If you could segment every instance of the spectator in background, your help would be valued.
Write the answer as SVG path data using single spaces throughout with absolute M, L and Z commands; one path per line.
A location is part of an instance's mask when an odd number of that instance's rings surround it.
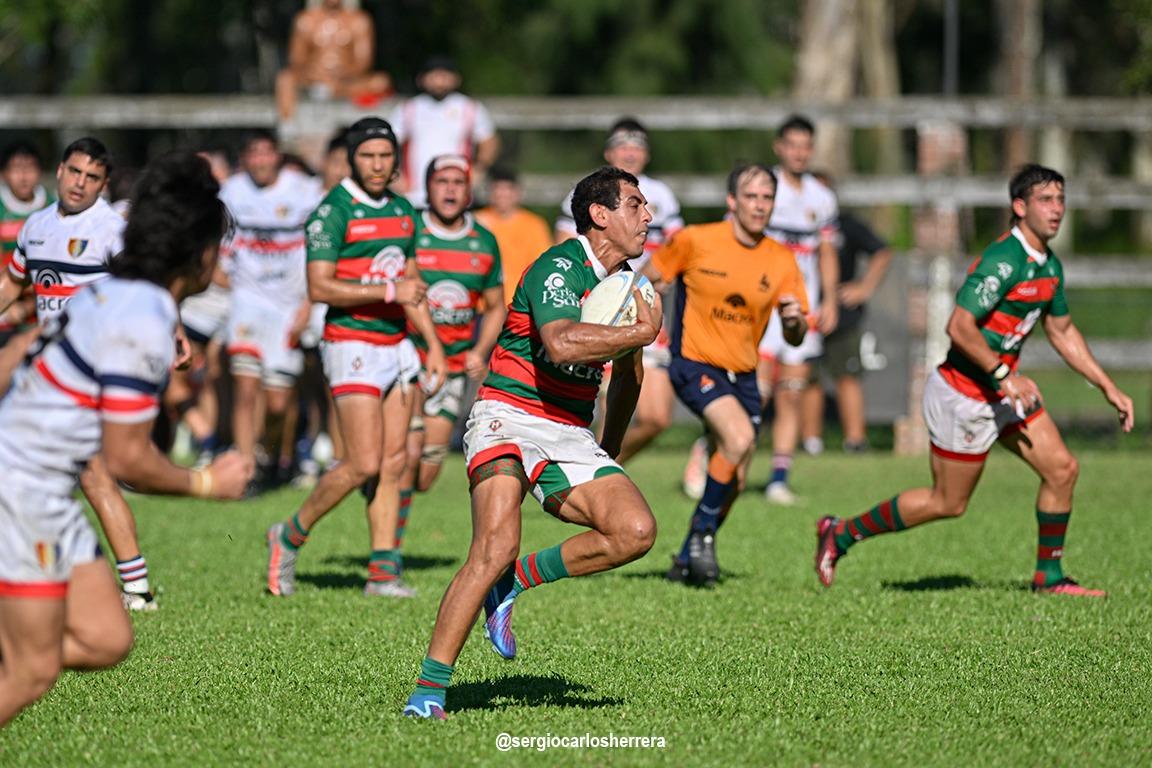
M 423 187 L 423 172 L 434 157 L 445 154 L 461 154 L 471 163 L 473 188 L 484 180 L 487 172 L 499 155 L 500 141 L 488 110 L 479 102 L 459 92 L 462 77 L 454 61 L 447 57 L 435 56 L 426 61 L 417 78 L 417 87 L 423 92 L 395 108 L 389 119 L 401 144 L 401 177 L 395 188 L 407 197 L 415 208 L 425 208 L 426 196 Z
M 892 253 L 886 242 L 857 217 L 842 210 L 839 219 L 839 235 L 837 244 L 840 272 L 840 282 L 837 288 L 839 319 L 836 329 L 824 338 L 824 355 L 817 364 L 818 371 L 826 373 L 836 381 L 837 406 L 843 431 L 843 448 L 846 452 L 855 453 L 867 450 L 865 407 L 861 378 L 863 368 L 860 355 L 862 326 L 866 305 L 882 282 L 892 260 Z M 803 449 L 814 456 L 823 450 L 824 391 L 820 382 L 816 380 L 804 394 L 802 419 Z M 832 190 L 831 179 L 824 173 L 812 174 Z M 862 276 L 857 276 L 862 257 L 868 261 Z
M 307 89 L 310 97 L 319 99 L 346 98 L 365 106 L 375 104 L 392 93 L 392 78 L 384 71 L 372 71 L 375 53 L 375 27 L 370 15 L 359 8 L 359 0 L 310 0 L 309 7 L 296 15 L 289 44 L 289 66 L 278 74 L 276 85 L 277 108 L 282 119 L 291 119 L 295 114 L 300 89 Z
M 24 222 L 32 213 L 45 207 L 52 199 L 40 183 L 44 161 L 35 146 L 26 141 L 16 141 L 6 146 L 0 156 L 0 178 L 4 182 L 0 187 L 0 274 L 6 272 L 16 247 L 17 237 Z M 21 298 L 0 319 L 0 347 L 4 347 L 25 321 L 34 325 L 31 319 L 34 313 L 35 302 L 30 286 Z M 22 345 L 11 354 L 14 361 L 22 359 L 24 350 L 32 337 L 24 334 Z
M 552 245 L 552 235 L 550 227 L 544 218 L 521 207 L 522 189 L 516 173 L 509 169 L 496 167 L 489 172 L 488 206 L 476 211 L 476 219 L 496 237 L 500 250 L 504 273 L 504 292 L 505 304 L 510 303 L 521 276 L 530 264 L 542 253 Z

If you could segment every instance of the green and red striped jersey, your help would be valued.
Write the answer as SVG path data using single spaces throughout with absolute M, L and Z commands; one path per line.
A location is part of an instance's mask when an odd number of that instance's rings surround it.
M 428 284 L 427 299 L 438 337 L 444 348 L 450 374 L 459 374 L 465 371 L 465 354 L 473 345 L 473 330 L 476 313 L 483 292 L 490 287 L 502 287 L 503 278 L 499 249 L 494 236 L 475 221 L 470 213 L 465 214 L 462 228 L 455 232 L 447 232 L 431 221 L 428 212 L 420 214 L 416 239 L 416 263 L 423 279 Z M 409 335 L 424 361 L 428 344 L 409 323 Z
M 362 284 L 380 284 L 404 277 L 408 260 L 415 257 L 415 212 L 405 198 L 390 194 L 378 201 L 371 198 L 351 179 L 347 178 L 331 190 L 309 218 L 306 227 L 308 261 L 322 260 L 335 263 L 337 279 Z M 356 340 L 381 345 L 397 344 L 406 337 L 406 318 L 402 305 L 394 302 L 378 302 L 354 307 L 328 307 L 323 339 L 331 341 Z
M 42 186 L 37 186 L 30 201 L 22 201 L 14 197 L 9 189 L 0 183 L 0 270 L 6 270 L 16 248 L 17 236 L 24 222 L 32 213 L 43 208 L 54 201 Z
M 522 275 L 508 310 L 508 316 L 490 360 L 489 372 L 480 389 L 477 399 L 496 400 L 513 405 L 528 413 L 561 423 L 587 427 L 592 421 L 594 404 L 603 375 L 604 362 L 559 365 L 549 360 L 538 329 L 550 322 L 561 319 L 580 320 L 580 307 L 584 298 L 608 273 L 593 255 L 586 239 L 581 236 L 553 247 L 543 253 Z
M 1016 227 L 989 246 L 970 268 L 967 278 L 957 293 L 956 304 L 972 313 L 988 345 L 1014 372 L 1018 364 L 1021 347 L 1043 315 L 1062 316 L 1069 312 L 1065 295 L 1062 265 L 1052 251 L 1039 252 L 1027 245 L 1020 230 Z M 989 373 L 977 366 L 953 345 L 940 369 L 941 374 L 956 389 L 967 396 L 992 402 L 999 402 L 998 384 Z

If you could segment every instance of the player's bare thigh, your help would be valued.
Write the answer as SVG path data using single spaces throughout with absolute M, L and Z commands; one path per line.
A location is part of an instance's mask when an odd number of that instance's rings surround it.
M 1054 485 L 1066 487 L 1069 493 L 1078 475 L 1078 463 L 1067 447 L 1057 426 L 1046 411 L 1042 411 L 1018 429 L 1000 437 L 999 442 L 1007 449 L 1028 463 L 1043 480 Z
M 70 576 L 68 597 L 66 603 L 66 622 L 64 644 L 64 666 L 73 669 L 98 669 L 112 666 L 126 657 L 133 644 L 133 631 L 130 619 L 122 604 L 119 587 L 106 560 L 101 558 L 91 562 L 75 566 Z
M 741 464 L 749 460 L 755 445 L 755 429 L 749 416 L 744 407 L 735 396 L 725 395 L 709 403 L 702 411 L 706 425 L 716 442 L 718 448 L 732 464 Z
M 655 520 L 648 504 L 637 487 L 628 476 L 622 473 L 615 473 L 586 482 L 574 487 L 556 516 L 563 521 L 588 527 L 608 536 L 621 533 L 646 535 L 655 533 Z

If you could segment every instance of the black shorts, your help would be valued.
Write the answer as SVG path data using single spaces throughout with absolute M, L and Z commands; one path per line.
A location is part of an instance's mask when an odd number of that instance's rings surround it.
M 761 401 L 755 371 L 739 373 L 730 372 L 711 365 L 673 356 L 668 372 L 671 383 L 679 399 L 694 413 L 702 418 L 704 410 L 709 404 L 721 397 L 729 395 L 734 396 L 746 411 L 755 429 L 759 430 L 761 422 Z

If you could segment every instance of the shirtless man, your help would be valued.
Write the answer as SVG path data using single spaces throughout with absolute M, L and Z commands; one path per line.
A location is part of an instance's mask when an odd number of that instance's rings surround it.
M 372 71 L 375 52 L 375 32 L 373 18 L 353 0 L 322 0 L 299 12 L 295 18 L 289 46 L 289 66 L 278 74 L 276 85 L 276 97 L 279 114 L 282 119 L 291 119 L 295 113 L 300 89 L 308 89 L 311 95 L 322 98 L 381 99 L 394 90 L 388 73 Z

